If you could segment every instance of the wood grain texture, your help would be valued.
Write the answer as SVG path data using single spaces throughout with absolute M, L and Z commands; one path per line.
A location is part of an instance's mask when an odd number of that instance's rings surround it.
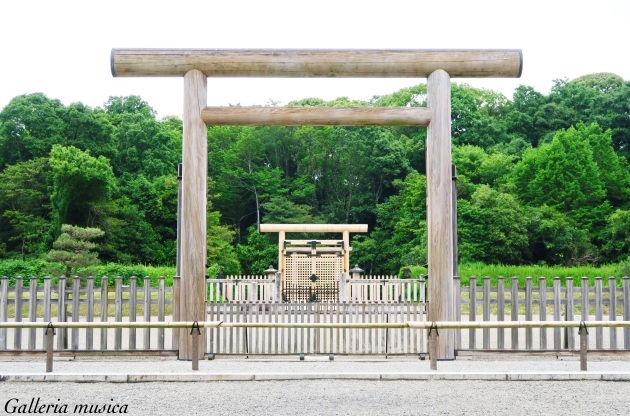
M 111 70 L 113 76 L 153 76 L 162 77 L 183 76 L 191 70 L 199 70 L 209 77 L 318 77 L 425 78 L 438 69 L 445 70 L 452 77 L 496 77 L 519 78 L 522 71 L 522 51 L 518 49 L 400 49 L 396 50 L 342 49 L 331 50 L 315 49 L 135 49 L 113 48 L 111 54 Z
M 260 224 L 260 232 L 279 232 L 283 231 L 288 232 L 334 232 L 341 233 L 344 231 L 348 231 L 354 233 L 363 233 L 367 232 L 368 228 L 367 224 Z
M 331 125 L 344 126 L 425 126 L 429 124 L 431 112 L 427 107 L 387 107 L 365 108 L 315 107 L 208 107 L 202 110 L 201 117 L 207 126 L 327 126 Z
M 430 75 L 427 81 L 428 105 L 432 112 L 431 121 L 427 129 L 427 215 L 428 249 L 429 299 L 428 321 L 454 321 L 453 274 L 452 182 L 451 169 L 451 91 L 449 74 L 443 70 L 437 70 Z M 453 331 L 442 331 L 438 339 L 437 356 L 440 360 L 455 359 L 454 342 L 455 338 Z
M 206 234 L 207 174 L 207 128 L 200 116 L 202 110 L 207 105 L 207 84 L 205 75 L 197 70 L 192 70 L 184 76 L 184 100 L 182 174 L 181 250 L 181 284 L 179 304 L 180 319 L 187 321 L 203 321 L 205 317 Z M 188 330 L 182 329 L 179 335 L 179 359 L 191 361 L 193 352 L 193 342 Z M 203 354 L 202 347 L 197 354 Z

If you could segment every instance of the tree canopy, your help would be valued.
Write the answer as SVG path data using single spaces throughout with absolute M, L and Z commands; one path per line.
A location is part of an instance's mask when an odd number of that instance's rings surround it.
M 461 260 L 519 264 L 529 263 L 570 264 L 624 261 L 628 254 L 628 220 L 630 205 L 630 83 L 611 73 L 589 74 L 573 80 L 556 80 L 548 95 L 524 85 L 517 87 L 511 100 L 496 92 L 452 83 L 452 118 L 453 160 L 457 167 L 459 250 Z M 372 273 L 395 273 L 403 266 L 426 262 L 426 129 L 406 127 L 327 127 L 212 127 L 208 129 L 208 261 L 212 270 L 222 269 L 226 273 L 260 273 L 276 260 L 277 250 L 273 234 L 258 234 L 258 223 L 293 222 L 368 223 L 370 233 L 354 237 L 353 261 Z M 100 109 L 74 103 L 67 106 L 40 93 L 17 96 L 0 112 L 0 256 L 23 259 L 44 256 L 63 233 L 62 224 L 103 230 L 97 251 L 104 262 L 168 264 L 175 263 L 178 185 L 177 166 L 181 159 L 182 121 L 174 116 L 159 120 L 150 105 L 137 96 L 111 97 Z M 309 97 L 289 104 L 293 106 L 426 106 L 426 85 L 422 83 L 362 102 L 342 97 L 329 101 Z

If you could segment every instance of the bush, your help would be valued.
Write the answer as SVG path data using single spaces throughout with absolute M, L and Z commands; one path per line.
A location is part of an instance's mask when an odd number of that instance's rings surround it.
M 630 277 L 630 256 L 627 257 L 627 259 L 618 264 L 619 275 L 623 277 Z
M 108 285 L 114 285 L 116 276 L 123 276 L 123 284 L 128 285 L 131 276 L 135 276 L 139 285 L 143 285 L 143 279 L 146 275 L 150 277 L 152 286 L 157 285 L 158 278 L 164 276 L 166 286 L 172 286 L 173 278 L 175 275 L 175 267 L 161 266 L 127 265 L 123 265 L 112 263 L 102 265 L 93 266 L 86 268 L 77 268 L 74 274 L 82 277 L 93 276 L 99 278 L 103 276 L 108 276 Z M 45 276 L 51 276 L 54 285 L 57 282 L 59 277 L 64 275 L 64 270 L 62 266 L 57 263 L 52 263 L 39 259 L 28 260 L 26 261 L 10 259 L 11 260 L 0 260 L 0 276 L 5 276 L 9 277 L 9 283 L 12 287 L 15 281 L 15 277 L 20 276 L 24 277 L 24 285 L 28 286 L 29 282 L 29 278 L 33 276 L 38 278 L 38 283 L 41 285 Z M 96 279 L 95 285 L 100 286 L 100 279 Z
M 43 260 L 37 259 L 33 259 L 25 261 L 14 259 L 9 259 L 5 260 L 0 260 L 0 277 L 9 276 L 9 283 L 12 287 L 15 282 L 15 277 L 20 276 L 24 278 L 25 285 L 29 285 L 29 278 L 33 276 L 38 277 L 38 280 L 43 278 L 48 263 Z

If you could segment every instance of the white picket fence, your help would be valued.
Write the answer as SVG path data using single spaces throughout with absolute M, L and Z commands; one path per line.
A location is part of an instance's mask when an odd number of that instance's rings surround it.
M 405 328 L 239 328 L 228 327 L 207 329 L 206 352 L 213 354 L 376 354 L 382 355 L 420 353 L 426 352 L 425 331 Z M 249 323 L 400 323 L 411 321 L 424 321 L 425 305 L 421 303 L 337 303 L 320 302 L 286 303 L 262 302 L 254 303 L 246 302 L 208 303 L 208 320 L 215 321 Z

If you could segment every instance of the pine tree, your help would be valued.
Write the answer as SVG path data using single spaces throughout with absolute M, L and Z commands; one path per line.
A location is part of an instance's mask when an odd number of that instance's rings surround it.
M 66 270 L 65 274 L 68 279 L 71 275 L 73 268 L 82 267 L 86 267 L 98 264 L 98 254 L 93 251 L 97 246 L 94 242 L 90 241 L 105 235 L 103 231 L 97 228 L 84 228 L 67 224 L 63 224 L 61 229 L 62 233 L 53 244 L 53 249 L 49 251 L 46 257 L 48 261 L 60 263 L 65 266 Z

